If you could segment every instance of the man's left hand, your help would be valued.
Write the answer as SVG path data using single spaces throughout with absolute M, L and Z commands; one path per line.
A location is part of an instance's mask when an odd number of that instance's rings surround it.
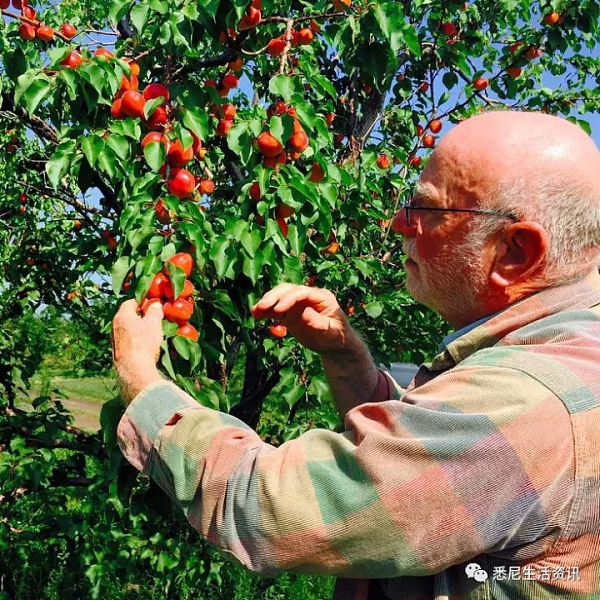
M 113 351 L 113 363 L 118 375 L 121 391 L 124 401 L 128 404 L 149 384 L 162 379 L 156 366 L 160 353 L 160 347 L 163 340 L 162 322 L 163 316 L 163 310 L 160 303 L 152 303 L 143 317 L 138 313 L 138 303 L 132 299 L 123 303 L 113 320 L 111 336 L 111 343 Z

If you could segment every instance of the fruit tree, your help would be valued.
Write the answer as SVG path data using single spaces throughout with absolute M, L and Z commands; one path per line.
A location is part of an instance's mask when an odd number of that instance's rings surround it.
M 95 436 L 75 429 L 59 401 L 50 392 L 35 399 L 31 412 L 16 406 L 17 390 L 26 389 L 41 354 L 29 336 L 28 317 L 46 305 L 70 316 L 106 345 L 114 311 L 124 299 L 135 297 L 143 313 L 151 302 L 162 302 L 165 316 L 161 369 L 199 402 L 241 418 L 275 444 L 314 426 L 333 428 L 338 424 L 318 357 L 296 344 L 282 324 L 255 322 L 249 309 L 265 292 L 284 280 L 334 291 L 353 326 L 363 334 L 377 362 L 422 361 L 433 355 L 447 325 L 412 300 L 405 290 L 401 241 L 392 230 L 392 219 L 425 165 L 440 135 L 460 121 L 482 110 L 539 110 L 568 117 L 590 132 L 589 118 L 600 109 L 599 8 L 593 0 L 494 0 L 472 3 L 443 0 L 200 0 L 65 0 L 61 3 L 3 0 L 1 34 L 0 178 L 4 189 L 0 207 L 0 405 L 0 480 L 5 508 L 0 529 L 0 547 L 14 550 L 1 559 L 0 593 L 26 598 L 23 564 L 36 565 L 34 541 L 51 540 L 57 554 L 77 562 L 86 576 L 71 580 L 83 596 L 110 597 L 107 586 L 145 581 L 181 598 L 202 579 L 214 598 L 233 597 L 231 568 L 187 531 L 156 487 L 121 462 L 113 431 L 121 411 L 117 401 L 104 408 L 102 431 Z M 19 519 L 27 502 L 39 502 L 40 490 L 54 490 L 50 507 L 28 522 Z M 77 514 L 65 510 L 70 498 L 78 508 Z

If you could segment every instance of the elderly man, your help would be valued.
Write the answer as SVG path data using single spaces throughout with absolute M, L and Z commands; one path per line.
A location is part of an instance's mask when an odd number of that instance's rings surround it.
M 235 418 L 201 407 L 173 384 L 162 380 L 155 366 L 161 338 L 161 308 L 154 304 L 144 319 L 136 315 L 134 301 L 126 302 L 114 320 L 114 359 L 129 406 L 119 426 L 120 445 L 130 462 L 153 477 L 179 503 L 193 527 L 223 551 L 256 572 L 270 575 L 282 570 L 339 576 L 334 597 L 345 600 L 373 599 L 434 600 L 557 598 L 596 598 L 600 588 L 600 283 L 597 267 L 600 254 L 600 154 L 587 135 L 576 126 L 554 117 L 532 113 L 494 112 L 465 121 L 445 135 L 423 173 L 411 203 L 395 217 L 394 228 L 405 237 L 407 288 L 416 300 L 436 310 L 458 330 L 444 340 L 433 362 L 422 366 L 406 391 L 374 366 L 367 348 L 353 331 L 331 292 L 284 284 L 268 292 L 253 309 L 255 317 L 281 319 L 299 342 L 319 353 L 346 430 L 342 433 L 314 429 L 276 449 Z

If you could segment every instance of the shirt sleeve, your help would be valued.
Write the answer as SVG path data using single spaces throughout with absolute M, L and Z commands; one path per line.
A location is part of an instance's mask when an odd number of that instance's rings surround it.
M 128 408 L 119 425 L 118 440 L 128 461 L 151 476 L 177 502 L 194 528 L 227 555 L 255 572 L 270 576 L 282 570 L 356 578 L 378 578 L 431 575 L 486 551 L 516 549 L 535 542 L 540 552 L 554 541 L 552 536 L 566 518 L 573 489 L 572 439 L 569 416 L 561 402 L 535 381 L 510 368 L 459 366 L 395 400 L 364 404 L 347 412 L 344 433 L 314 429 L 276 448 L 263 442 L 255 432 L 232 416 L 202 407 L 172 383 L 155 383 L 143 391 Z

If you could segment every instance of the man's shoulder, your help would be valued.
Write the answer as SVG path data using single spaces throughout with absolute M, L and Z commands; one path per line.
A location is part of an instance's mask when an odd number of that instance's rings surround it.
M 492 346 L 480 349 L 461 362 L 460 366 L 471 367 L 477 365 L 489 367 L 508 368 L 521 373 L 526 377 L 533 378 L 561 399 L 571 413 L 583 411 L 600 405 L 600 398 L 594 391 L 595 387 L 591 382 L 600 381 L 600 316 L 595 309 L 588 310 L 566 311 L 540 319 L 512 332 Z

